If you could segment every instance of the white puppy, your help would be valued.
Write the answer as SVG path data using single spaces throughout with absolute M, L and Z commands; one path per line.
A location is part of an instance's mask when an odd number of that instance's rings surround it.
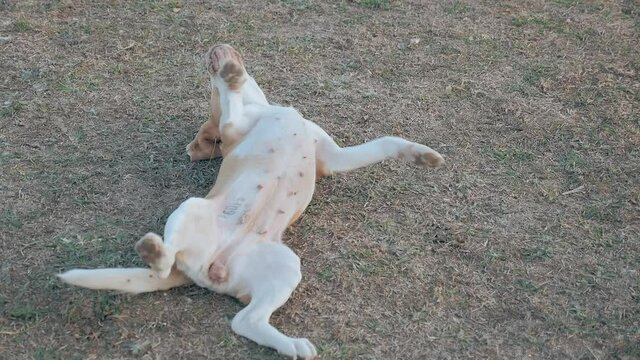
M 148 233 L 136 245 L 136 250 L 151 268 L 71 270 L 59 275 L 62 280 L 74 285 L 95 289 L 108 289 L 136 293 L 164 290 L 193 282 L 216 292 L 231 295 L 249 304 L 232 319 L 232 329 L 236 333 L 293 358 L 312 358 L 318 355 L 314 346 L 308 339 L 288 337 L 269 324 L 270 315 L 285 303 L 301 280 L 300 261 L 297 255 L 281 241 L 283 232 L 304 210 L 312 198 L 316 177 L 355 169 L 391 158 L 403 159 L 425 167 L 438 167 L 444 163 L 442 156 L 431 148 L 396 137 L 385 137 L 357 146 L 341 148 L 316 124 L 304 118 L 294 109 L 269 104 L 255 81 L 246 73 L 240 55 L 229 45 L 217 45 L 207 53 L 207 62 L 212 88 L 212 117 L 201 128 L 188 150 L 193 161 L 225 155 L 216 183 L 206 198 L 191 198 L 182 203 L 168 218 L 164 232 L 164 241 L 158 234 Z

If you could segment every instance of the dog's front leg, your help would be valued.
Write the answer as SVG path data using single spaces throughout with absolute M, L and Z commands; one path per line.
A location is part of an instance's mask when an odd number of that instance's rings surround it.
M 135 248 L 136 252 L 140 255 L 144 262 L 152 268 L 158 275 L 162 279 L 166 279 L 170 274 L 173 266 L 175 262 L 176 250 L 172 247 L 164 244 L 161 237 L 154 233 L 147 233 L 136 243 Z
M 207 55 L 208 67 L 211 78 L 212 86 L 217 88 L 219 93 L 220 111 L 221 112 L 219 128 L 223 144 L 231 146 L 249 131 L 253 123 L 244 113 L 243 92 L 243 88 L 245 83 L 249 78 L 244 68 L 240 54 L 228 45 L 217 45 L 212 48 Z

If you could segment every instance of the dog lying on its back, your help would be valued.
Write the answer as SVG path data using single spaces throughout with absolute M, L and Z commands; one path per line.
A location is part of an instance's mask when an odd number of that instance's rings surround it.
M 231 295 L 248 305 L 234 317 L 231 324 L 234 332 L 293 358 L 312 358 L 318 355 L 314 346 L 308 339 L 288 337 L 269 324 L 270 315 L 285 303 L 301 280 L 300 261 L 297 255 L 281 241 L 286 228 L 299 217 L 311 200 L 317 177 L 352 170 L 391 158 L 403 159 L 424 167 L 440 167 L 444 162 L 442 156 L 431 148 L 396 137 L 384 137 L 356 146 L 341 148 L 316 124 L 304 118 L 294 109 L 269 104 L 254 79 L 246 73 L 241 56 L 230 45 L 218 45 L 209 50 L 206 57 L 212 88 L 211 100 L 212 118 L 204 124 L 186 149 L 192 161 L 224 156 L 216 183 L 206 197 L 186 199 L 167 219 L 163 238 L 153 233 L 146 234 L 136 245 L 136 251 L 151 268 L 71 270 L 58 276 L 67 283 L 93 289 L 106 289 L 137 293 L 164 290 L 193 282 L 216 292 Z

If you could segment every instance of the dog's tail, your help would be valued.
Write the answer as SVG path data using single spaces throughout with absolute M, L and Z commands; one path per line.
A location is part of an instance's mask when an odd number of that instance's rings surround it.
M 63 281 L 69 284 L 82 287 L 98 290 L 113 290 L 136 294 L 161 290 L 165 290 L 190 283 L 190 280 L 181 272 L 174 268 L 166 279 L 161 279 L 152 269 L 138 268 L 107 268 L 105 269 L 75 269 L 56 275 Z

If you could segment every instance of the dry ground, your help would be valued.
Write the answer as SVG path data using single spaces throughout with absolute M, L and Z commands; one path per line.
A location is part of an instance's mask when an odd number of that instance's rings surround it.
M 161 231 L 166 216 L 186 197 L 205 194 L 214 181 L 220 161 L 189 163 L 184 148 L 207 115 L 207 93 L 201 56 L 212 43 L 229 42 L 244 52 L 248 66 L 272 102 L 292 105 L 333 134 L 340 144 L 355 144 L 389 133 L 431 145 L 447 156 L 448 167 L 434 173 L 393 161 L 319 181 L 314 202 L 285 238 L 303 260 L 303 281 L 291 300 L 274 317 L 273 322 L 287 333 L 312 339 L 325 359 L 524 358 L 625 359 L 640 358 L 639 210 L 640 156 L 640 4 L 636 1 L 563 0 L 526 2 L 393 0 L 143 1 L 0 1 L 0 255 L 0 359 L 106 359 L 140 357 L 151 359 L 203 359 L 278 358 L 277 354 L 230 333 L 229 320 L 242 306 L 232 299 L 192 287 L 135 297 L 81 290 L 60 284 L 51 274 L 70 267 L 141 266 L 132 244 L 146 231 Z

